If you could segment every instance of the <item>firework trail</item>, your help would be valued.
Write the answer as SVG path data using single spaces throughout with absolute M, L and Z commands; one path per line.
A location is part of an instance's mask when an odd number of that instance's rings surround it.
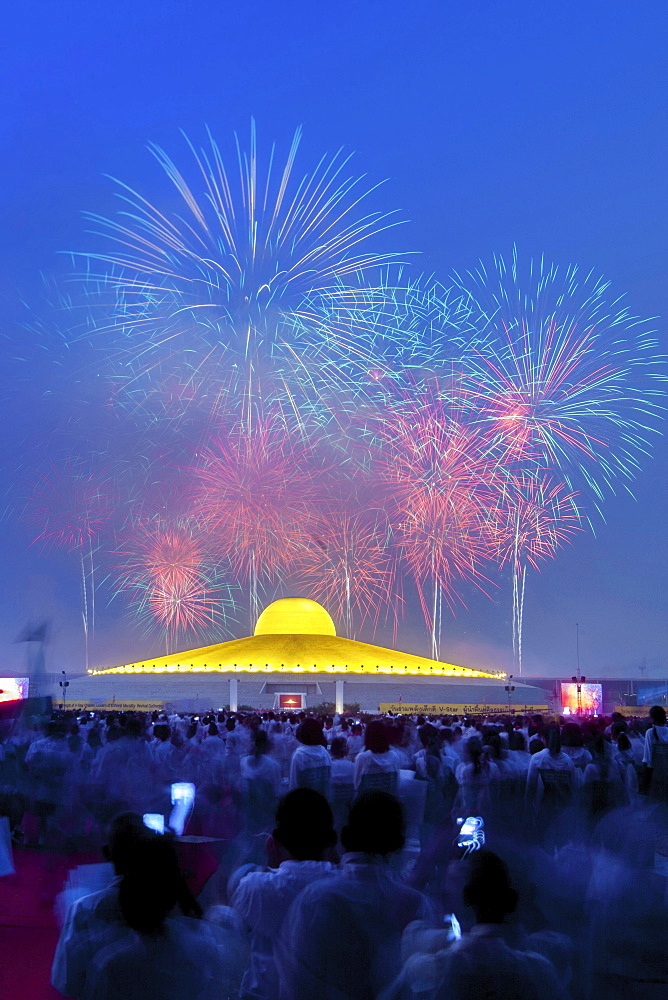
M 379 512 L 359 512 L 333 511 L 330 515 L 319 520 L 299 559 L 299 576 L 304 579 L 315 599 L 325 604 L 338 621 L 343 622 L 344 634 L 349 638 L 355 638 L 355 623 L 358 619 L 361 627 L 368 621 L 372 623 L 374 631 L 383 610 L 387 611 L 394 606 L 393 598 L 395 567 L 388 550 L 388 527 L 378 517 Z
M 236 576 L 249 587 L 251 627 L 255 625 L 260 609 L 261 592 L 269 582 L 280 580 L 292 568 L 304 550 L 307 540 L 316 530 L 317 504 L 325 499 L 324 474 L 316 463 L 313 448 L 301 435 L 288 433 L 281 418 L 269 416 L 257 419 L 250 428 L 244 423 L 238 423 L 227 435 L 218 437 L 201 452 L 199 464 L 191 470 L 193 481 L 193 508 L 198 519 L 215 538 L 221 553 L 230 563 Z
M 551 555 L 577 528 L 576 490 L 599 509 L 607 492 L 634 479 L 659 423 L 664 374 L 648 324 L 637 319 L 591 271 L 501 257 L 444 285 L 432 277 L 410 277 L 397 254 L 376 254 L 375 239 L 396 223 L 394 215 L 367 210 L 374 189 L 350 171 L 349 156 L 323 157 L 309 175 L 298 172 L 299 130 L 284 161 L 271 149 L 263 165 L 253 124 L 247 148 L 237 140 L 231 163 L 211 135 L 200 149 L 191 144 L 183 169 L 159 147 L 150 148 L 169 190 L 162 201 L 117 182 L 122 208 L 112 219 L 92 217 L 103 248 L 83 256 L 85 308 L 73 330 L 78 353 L 101 358 L 102 383 L 112 384 L 109 427 L 117 428 L 121 408 L 135 436 L 128 468 L 145 463 L 145 485 L 133 485 L 135 510 L 154 513 L 163 533 L 179 524 L 182 572 L 171 576 L 137 564 L 127 582 L 145 618 L 162 623 L 170 636 L 208 624 L 209 593 L 219 580 L 208 557 L 187 573 L 188 540 L 210 535 L 237 580 L 248 586 L 252 624 L 258 616 L 261 594 L 300 570 L 314 592 L 337 607 L 350 635 L 356 623 L 377 622 L 383 587 L 399 564 L 415 583 L 431 637 L 432 656 L 439 657 L 443 604 L 454 609 L 462 584 L 486 585 L 487 564 L 513 567 L 513 644 L 520 667 L 526 569 Z M 382 492 L 383 517 L 377 515 L 379 500 L 351 507 L 331 501 L 334 484 L 323 455 L 345 483 L 375 482 Z M 196 527 L 180 521 L 189 488 Z M 114 459 L 122 449 L 106 428 Z M 149 484 L 161 478 L 161 494 Z
M 538 569 L 540 561 L 554 557 L 559 546 L 571 542 L 575 533 L 582 530 L 581 515 L 576 503 L 577 494 L 569 491 L 565 484 L 554 480 L 548 475 L 536 472 L 510 476 L 501 489 L 498 504 L 490 513 L 489 531 L 496 548 L 496 559 L 500 568 L 510 565 L 513 584 L 513 647 L 514 663 L 518 673 L 522 674 L 522 651 L 523 621 L 526 574 L 528 566 Z
M 430 630 L 432 659 L 439 659 L 443 601 L 453 608 L 458 582 L 471 581 L 482 590 L 487 580 L 480 567 L 489 559 L 489 541 L 485 526 L 486 513 L 493 502 L 496 467 L 494 455 L 483 435 L 465 426 L 453 417 L 449 403 L 433 393 L 423 397 L 409 398 L 402 410 L 392 413 L 377 430 L 381 454 L 376 464 L 378 477 L 387 499 L 389 515 L 403 559 L 416 584 L 426 622 Z
M 309 295 L 306 305 L 307 323 L 300 314 L 290 317 L 296 343 L 305 343 L 309 338 L 319 346 L 316 363 L 320 384 L 315 391 L 324 394 L 330 388 L 334 401 L 333 409 L 339 409 L 347 400 L 353 410 L 365 405 L 390 407 L 401 401 L 407 393 L 423 390 L 425 386 L 450 375 L 453 368 L 459 366 L 475 329 L 471 322 L 472 309 L 470 297 L 460 291 L 451 293 L 432 278 L 411 278 L 403 271 L 383 268 L 375 284 L 368 283 L 368 275 L 359 275 L 360 282 Z M 316 329 L 321 336 L 312 337 Z
M 206 404 L 217 414 L 218 408 L 249 409 L 257 394 L 274 403 L 283 397 L 284 381 L 303 369 L 305 344 L 292 344 L 286 317 L 298 315 L 309 328 L 308 295 L 336 288 L 393 257 L 366 249 L 375 236 L 397 223 L 392 214 L 363 209 L 374 188 L 364 187 L 363 178 L 349 173 L 350 156 L 322 157 L 312 174 L 298 175 L 295 167 L 302 130 L 296 131 L 285 164 L 279 166 L 273 146 L 263 168 L 258 152 L 254 122 L 247 151 L 236 141 L 236 170 L 229 172 L 222 150 L 210 134 L 206 145 L 198 150 L 188 141 L 191 168 L 184 173 L 157 145 L 149 148 L 176 192 L 179 208 L 167 211 L 121 182 L 117 182 L 124 208 L 114 219 L 92 217 L 98 233 L 110 243 L 109 250 L 86 255 L 89 270 L 85 279 L 107 284 L 117 311 L 113 322 L 127 393 L 138 398 L 173 373 L 186 387 L 206 381 Z
M 60 469 L 52 465 L 49 474 L 39 474 L 29 496 L 25 498 L 25 520 L 38 529 L 32 544 L 40 544 L 46 549 L 63 549 L 77 555 L 81 573 L 82 619 L 83 626 L 86 670 L 89 665 L 90 642 L 94 634 L 95 616 L 95 554 L 100 535 L 108 526 L 114 512 L 109 476 L 85 472 L 70 461 Z
M 608 299 L 609 284 L 572 266 L 562 269 L 541 259 L 522 268 L 515 251 L 509 264 L 498 255 L 490 272 L 481 264 L 478 270 L 454 280 L 479 308 L 479 335 L 467 354 L 471 420 L 482 425 L 501 450 L 501 459 L 508 468 L 525 469 L 538 466 L 556 471 L 571 488 L 591 492 L 598 510 L 606 490 L 614 490 L 616 481 L 629 482 L 638 473 L 640 456 L 648 452 L 662 406 L 664 374 L 655 341 L 646 323 L 633 316 L 619 299 Z
M 233 608 L 230 587 L 222 583 L 219 571 L 195 525 L 182 519 L 170 523 L 157 518 L 136 525 L 122 544 L 123 561 L 117 568 L 118 593 L 130 592 L 133 596 L 132 609 L 144 620 L 157 623 L 165 631 L 166 653 L 172 652 L 178 635 L 216 628 L 224 631 L 228 613 Z

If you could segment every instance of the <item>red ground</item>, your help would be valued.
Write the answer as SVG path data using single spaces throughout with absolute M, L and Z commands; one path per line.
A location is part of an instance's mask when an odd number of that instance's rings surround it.
M 0 878 L 0 1000 L 51 1000 L 62 996 L 50 986 L 50 969 L 59 932 L 53 910 L 55 896 L 61 891 L 69 868 L 85 859 L 68 857 L 27 848 L 14 848 L 15 874 Z

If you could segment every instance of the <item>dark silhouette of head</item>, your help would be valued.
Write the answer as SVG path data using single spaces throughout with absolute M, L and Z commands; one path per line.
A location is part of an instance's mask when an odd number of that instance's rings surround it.
M 504 862 L 493 852 L 483 849 L 471 855 L 468 874 L 463 891 L 463 900 L 465 905 L 473 909 L 477 923 L 499 924 L 504 922 L 505 918 L 516 910 L 518 899 L 517 894 L 511 884 L 509 872 Z
M 261 729 L 254 730 L 252 737 L 253 752 L 256 756 L 260 756 L 269 752 L 269 738 L 267 732 Z
M 653 726 L 666 726 L 666 714 L 665 710 L 662 706 L 656 705 L 650 708 L 649 712 L 649 716 Z
M 620 752 L 627 752 L 631 750 L 631 743 L 629 737 L 625 731 L 621 731 L 617 738 L 617 746 Z
M 130 868 L 133 855 L 140 840 L 144 839 L 151 834 L 144 825 L 140 815 L 130 812 L 125 812 L 117 815 L 111 822 L 107 842 L 103 847 L 103 853 L 106 859 L 111 862 L 117 875 L 122 875 Z
M 125 737 L 135 739 L 139 739 L 143 734 L 143 726 L 141 720 L 136 718 L 128 718 L 125 725 L 124 734 Z
M 509 749 L 515 751 L 522 751 L 526 752 L 526 741 L 523 731 L 515 730 L 509 734 Z
M 571 748 L 579 748 L 583 747 L 583 739 L 580 727 L 577 723 L 569 722 L 564 725 L 562 732 L 562 745 Z
M 420 741 L 423 747 L 431 753 L 438 753 L 439 747 L 439 732 L 435 726 L 430 723 L 426 723 L 425 725 L 421 726 L 418 733 Z
M 273 840 L 285 850 L 290 857 L 297 861 L 322 860 L 325 851 L 336 844 L 337 837 L 333 825 L 333 815 L 327 800 L 319 793 L 314 790 L 306 788 L 299 788 L 291 791 L 280 800 L 276 812 L 276 825 L 272 834 Z
M 152 837 L 140 838 L 136 843 L 129 859 L 130 863 L 123 875 L 119 887 L 119 903 L 125 922 L 138 933 L 149 935 L 159 933 L 171 911 L 179 905 L 184 889 L 184 884 L 173 843 L 169 837 L 157 834 Z
M 395 796 L 381 791 L 369 791 L 359 796 L 351 808 L 347 825 L 342 828 L 341 841 L 346 852 L 359 852 L 384 856 L 402 849 L 405 842 L 405 821 L 401 804 Z
M 322 728 L 322 724 L 317 720 L 313 718 L 306 718 L 299 726 L 296 733 L 297 740 L 304 745 L 309 746 L 324 745 L 325 741 Z
M 373 720 L 368 725 L 365 734 L 365 749 L 381 754 L 389 751 L 390 747 L 389 735 L 386 724 L 380 720 Z
M 479 774 L 482 770 L 483 760 L 483 748 L 481 740 L 474 736 L 467 741 L 465 749 L 466 754 L 470 762 L 473 766 L 473 770 L 475 774 Z
M 561 736 L 559 727 L 555 725 L 552 725 L 548 727 L 546 732 L 547 746 L 551 756 L 557 756 L 561 751 Z
M 342 759 L 346 757 L 347 753 L 347 743 L 345 739 L 341 737 L 335 737 L 331 743 L 331 754 L 333 759 Z

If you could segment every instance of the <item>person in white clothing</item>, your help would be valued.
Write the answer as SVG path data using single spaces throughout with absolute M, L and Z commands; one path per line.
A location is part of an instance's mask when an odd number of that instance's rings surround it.
M 382 792 L 368 792 L 358 798 L 351 809 L 349 822 L 340 835 L 345 851 L 339 871 L 306 887 L 293 903 L 284 921 L 277 957 L 281 1000 L 364 1000 L 378 996 L 399 971 L 401 934 L 408 924 L 417 919 L 429 919 L 432 915 L 430 904 L 421 894 L 395 878 L 387 859 L 402 848 L 405 840 L 403 814 L 400 803 L 392 796 Z
M 119 938 L 114 928 L 113 941 L 101 937 L 86 973 L 82 1000 L 144 1000 L 147 996 L 172 1000 L 205 1000 L 212 995 L 228 1000 L 238 995 L 241 973 L 238 943 L 218 927 L 193 917 L 174 917 L 184 886 L 173 844 L 168 837 L 158 835 L 138 841 L 133 853 L 131 869 L 122 876 L 118 888 L 118 903 L 126 933 Z
M 297 739 L 300 744 L 295 751 L 291 760 L 289 784 L 290 790 L 300 787 L 311 787 L 327 797 L 329 793 L 331 762 L 330 756 L 326 747 L 321 725 L 315 718 L 307 718 L 302 722 L 297 731 Z
M 473 909 L 476 921 L 471 931 L 458 940 L 449 940 L 445 930 L 417 924 L 408 928 L 404 937 L 404 947 L 410 943 L 413 953 L 407 960 L 398 979 L 383 995 L 382 1000 L 411 1000 L 418 995 L 423 1000 L 471 1000 L 484 997 L 489 1000 L 554 1000 L 563 996 L 556 973 L 550 961 L 537 952 L 517 949 L 507 931 L 505 920 L 517 907 L 517 893 L 513 888 L 504 862 L 491 852 L 484 849 L 471 857 L 468 876 L 463 891 L 463 903 Z
M 399 763 L 396 756 L 391 750 L 386 724 L 380 720 L 374 720 L 368 724 L 365 735 L 365 750 L 357 755 L 355 762 L 354 779 L 355 788 L 358 792 L 374 789 L 382 790 L 391 793 L 395 791 L 398 779 Z
M 269 756 L 269 739 L 265 730 L 259 729 L 253 734 L 253 753 L 240 759 L 240 774 L 245 806 L 245 826 L 247 834 L 254 835 L 269 831 L 273 822 L 276 806 L 281 790 L 281 769 L 279 764 Z
M 145 827 L 140 816 L 133 813 L 123 813 L 112 822 L 108 844 L 104 848 L 104 855 L 113 865 L 116 877 L 107 888 L 80 898 L 69 909 L 57 946 L 52 968 L 52 985 L 67 997 L 80 998 L 84 996 L 87 978 L 93 958 L 102 947 L 127 937 L 129 930 L 123 915 L 119 897 L 119 888 L 122 880 L 136 865 L 136 858 L 145 842 L 155 840 L 158 836 Z M 198 915 L 201 911 L 181 883 L 179 907 L 183 914 Z
M 332 813 L 326 801 L 320 794 L 306 787 L 289 792 L 280 803 L 276 815 L 276 826 L 267 844 L 267 855 L 273 869 L 249 873 L 241 879 L 232 897 L 232 904 L 248 929 L 251 939 L 250 964 L 243 977 L 241 991 L 242 1000 L 273 1000 L 278 991 L 278 977 L 275 960 L 275 948 L 285 916 L 292 902 L 307 885 L 331 875 L 334 869 L 331 862 L 323 860 L 324 853 L 336 843 L 336 836 L 332 823 Z
M 570 803 L 576 788 L 576 777 L 574 764 L 570 757 L 562 751 L 560 733 L 558 726 L 551 726 L 547 732 L 548 747 L 532 755 L 527 774 L 526 797 L 527 804 L 544 807 L 561 808 Z
M 651 724 L 645 735 L 643 762 L 646 766 L 652 768 L 654 765 L 654 748 L 656 744 L 668 742 L 668 726 L 666 723 L 666 714 L 665 709 L 661 706 L 653 706 L 649 712 Z

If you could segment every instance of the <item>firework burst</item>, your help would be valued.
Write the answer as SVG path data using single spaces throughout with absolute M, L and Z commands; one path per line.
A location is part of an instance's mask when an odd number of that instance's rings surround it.
M 221 149 L 212 136 L 200 150 L 188 141 L 192 168 L 183 172 L 161 148 L 149 147 L 176 193 L 180 208 L 168 212 L 119 181 L 123 211 L 113 219 L 93 217 L 97 232 L 110 242 L 109 250 L 87 255 L 89 270 L 85 280 L 103 281 L 112 293 L 115 312 L 112 326 L 119 335 L 117 349 L 128 394 L 133 398 L 155 381 L 162 381 L 175 369 L 181 382 L 206 380 L 206 405 L 215 410 L 251 406 L 258 391 L 275 402 L 282 397 L 285 378 L 298 378 L 304 363 L 304 342 L 295 345 L 287 318 L 298 316 L 309 330 L 308 296 L 341 286 L 392 257 L 366 248 L 377 234 L 396 224 L 393 214 L 363 211 L 372 189 L 364 186 L 362 177 L 349 174 L 349 156 L 323 157 L 311 174 L 298 176 L 295 166 L 302 133 L 297 129 L 284 165 L 278 167 L 273 147 L 263 169 L 258 153 L 255 127 L 252 123 L 249 148 L 245 151 L 236 137 L 236 170 L 230 173 Z
M 118 569 L 118 592 L 132 594 L 132 609 L 139 617 L 164 629 L 168 654 L 178 635 L 215 629 L 219 633 L 224 630 L 228 614 L 233 605 L 229 586 L 223 584 L 217 567 L 194 524 L 180 519 L 170 524 L 156 519 L 135 525 L 122 547 L 123 560 Z
M 559 546 L 571 542 L 576 532 L 582 530 L 581 513 L 577 505 L 577 494 L 568 490 L 565 484 L 554 480 L 548 475 L 535 472 L 509 477 L 501 489 L 498 503 L 490 512 L 488 527 L 492 545 L 496 548 L 496 559 L 500 568 L 510 565 L 513 583 L 513 648 L 515 667 L 522 674 L 522 649 L 524 602 L 527 570 L 529 566 L 538 569 L 541 561 L 554 557 Z
M 227 435 L 216 438 L 201 454 L 199 464 L 192 469 L 194 485 L 194 508 L 196 515 L 212 534 L 237 577 L 249 585 L 251 623 L 253 627 L 259 614 L 260 590 L 267 584 L 284 576 L 303 552 L 306 540 L 314 530 L 317 501 L 325 499 L 322 472 L 317 466 L 311 445 L 300 435 L 288 433 L 282 420 L 268 417 L 256 421 L 250 428 L 244 423 L 238 423 Z
M 485 514 L 493 500 L 496 469 L 493 451 L 483 436 L 454 418 L 449 403 L 433 393 L 428 396 L 410 398 L 402 410 L 392 413 L 378 431 L 381 458 L 377 465 L 379 479 L 383 487 L 398 545 L 406 565 L 416 584 L 431 636 L 432 656 L 437 660 L 439 652 L 443 599 L 452 607 L 457 597 L 457 583 L 469 580 L 482 589 L 487 581 L 480 568 L 489 557 L 489 542 L 485 526 Z
M 503 463 L 510 469 L 549 468 L 560 474 L 571 488 L 585 487 L 598 503 L 617 480 L 630 481 L 637 473 L 640 456 L 648 452 L 662 404 L 664 369 L 656 353 L 656 342 L 646 323 L 633 316 L 619 299 L 608 299 L 609 285 L 591 272 L 584 273 L 573 267 L 562 269 L 543 260 L 532 262 L 523 270 L 515 252 L 509 265 L 498 256 L 490 273 L 482 266 L 456 283 L 479 308 L 479 335 L 467 355 L 470 420 L 483 426 L 499 447 Z
M 378 512 L 350 513 L 335 511 L 328 518 L 320 518 L 299 559 L 299 573 L 316 600 L 321 601 L 343 625 L 346 636 L 354 639 L 356 620 L 362 626 L 368 621 L 375 628 L 382 613 L 393 610 L 395 566 L 388 550 L 388 528 L 378 516 Z
M 30 495 L 25 498 L 24 518 L 39 531 L 33 538 L 33 544 L 40 544 L 46 549 L 62 549 L 76 554 L 79 562 L 86 669 L 89 664 L 90 643 L 94 634 L 96 582 L 95 555 L 101 533 L 108 527 L 114 511 L 110 479 L 106 474 L 93 474 L 69 461 L 60 469 L 52 465 L 49 474 L 39 474 Z

